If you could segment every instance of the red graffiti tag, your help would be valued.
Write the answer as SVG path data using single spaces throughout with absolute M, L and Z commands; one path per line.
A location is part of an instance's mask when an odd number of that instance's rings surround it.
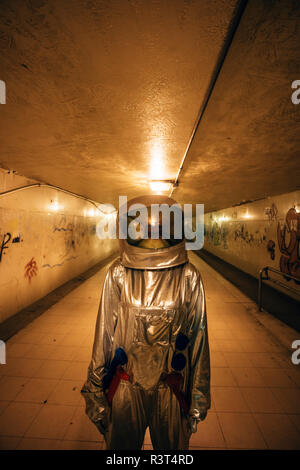
M 25 272 L 24 277 L 26 278 L 31 282 L 32 277 L 37 275 L 37 273 L 38 269 L 37 264 L 33 257 L 26 265 L 25 268 Z

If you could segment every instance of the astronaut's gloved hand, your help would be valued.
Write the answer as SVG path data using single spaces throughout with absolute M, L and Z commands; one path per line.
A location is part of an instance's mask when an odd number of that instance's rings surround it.
M 100 420 L 95 423 L 97 427 L 100 432 L 100 433 L 104 435 L 106 432 L 106 428 L 104 424 L 103 425 L 103 420 Z
M 202 421 L 206 418 L 207 414 L 207 410 L 206 410 L 202 412 L 201 411 L 199 418 L 201 419 L 196 418 L 192 416 L 189 416 L 188 418 L 188 422 L 190 430 L 192 433 L 196 433 L 197 431 L 197 424 L 201 421 Z
M 105 417 L 102 419 L 98 420 L 95 424 L 97 428 L 100 432 L 100 433 L 104 435 L 107 431 L 108 423 L 108 421 L 106 417 Z
M 95 422 L 94 423 L 99 431 L 100 431 L 100 433 L 104 435 L 107 432 L 109 420 L 109 407 L 110 406 L 106 405 L 102 407 L 101 406 L 101 410 L 98 416 L 99 419 Z
M 189 429 L 191 433 L 196 433 L 197 431 L 197 425 L 199 421 L 196 419 L 190 416 L 188 418 L 188 423 Z

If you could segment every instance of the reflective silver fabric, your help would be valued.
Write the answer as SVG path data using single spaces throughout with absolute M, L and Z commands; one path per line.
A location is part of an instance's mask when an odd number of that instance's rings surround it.
M 192 419 L 198 421 L 205 416 L 210 404 L 210 369 L 205 298 L 202 280 L 198 270 L 188 261 L 183 242 L 172 247 L 154 251 L 152 260 L 150 250 L 129 246 L 125 240 L 120 241 L 121 255 L 110 267 L 106 276 L 103 288 L 97 320 L 92 358 L 88 371 L 87 380 L 82 389 L 82 393 L 86 401 L 86 413 L 104 435 L 108 449 L 141 449 L 146 428 L 149 426 L 154 449 L 187 449 L 191 432 L 190 425 Z M 190 403 L 189 415 L 185 415 L 172 391 L 161 378 L 163 373 L 174 373 L 171 363 L 175 350 L 175 342 L 180 332 L 188 338 L 188 345 L 181 353 L 185 356 L 186 365 L 181 372 L 183 379 L 183 387 L 182 391 Z M 128 356 L 128 363 L 122 367 L 131 377 L 131 382 L 122 379 L 110 407 L 101 384 L 118 346 L 122 347 Z M 134 267 L 138 260 L 138 270 Z M 144 264 L 142 254 L 145 253 Z
M 120 240 L 121 252 L 121 262 L 123 266 L 138 269 L 157 270 L 177 266 L 188 261 L 187 253 L 185 249 L 185 241 L 181 242 L 180 244 L 156 250 L 142 248 L 130 245 L 124 240 Z

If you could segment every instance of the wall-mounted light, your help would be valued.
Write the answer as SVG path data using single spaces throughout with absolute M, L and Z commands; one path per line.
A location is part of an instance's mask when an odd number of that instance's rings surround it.
M 87 212 L 87 214 L 89 217 L 93 217 L 97 214 L 95 214 L 95 210 L 94 208 L 90 208 Z
M 57 200 L 55 199 L 56 200 L 51 200 L 51 202 L 49 206 L 49 210 L 53 211 L 57 211 L 64 208 L 63 207 L 63 206 L 59 204 Z
M 219 222 L 225 222 L 230 220 L 230 217 L 223 214 L 219 219 Z
M 252 218 L 253 217 L 249 214 L 248 209 L 247 211 L 243 216 L 243 218 L 248 219 Z

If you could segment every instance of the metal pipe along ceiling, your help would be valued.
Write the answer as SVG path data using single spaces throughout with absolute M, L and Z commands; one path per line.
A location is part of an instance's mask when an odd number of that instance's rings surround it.
M 239 25 L 244 12 L 248 2 L 248 0 L 240 0 L 236 8 L 226 39 L 222 48 L 219 55 L 216 65 L 212 74 L 212 77 L 203 101 L 200 107 L 198 115 L 196 120 L 189 140 L 185 151 L 178 171 L 170 192 L 169 197 L 171 197 L 175 187 L 178 186 L 178 180 L 188 153 L 192 143 L 195 135 L 203 116 L 217 80 L 226 57 L 234 37 L 236 31 Z

